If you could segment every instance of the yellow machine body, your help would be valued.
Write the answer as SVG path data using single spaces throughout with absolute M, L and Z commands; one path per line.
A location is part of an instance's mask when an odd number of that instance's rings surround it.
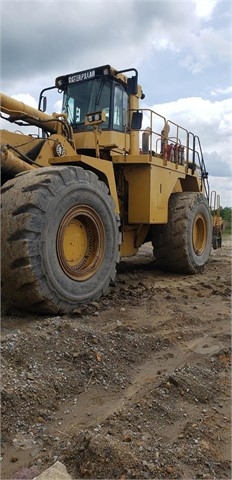
M 26 105 L 1 93 L 1 110 L 12 123 L 24 122 L 46 131 L 46 136 L 26 135 L 5 130 L 1 131 L 1 142 L 2 170 L 6 173 L 7 179 L 22 171 L 46 166 L 71 165 L 80 165 L 87 169 L 93 170 L 107 185 L 115 203 L 115 212 L 120 215 L 122 226 L 122 241 L 120 251 L 120 256 L 127 256 L 134 255 L 145 239 L 150 225 L 155 224 L 166 224 L 168 220 L 168 204 L 170 196 L 173 192 L 201 192 L 205 196 L 205 185 L 199 172 L 201 166 L 196 162 L 190 161 L 190 154 L 196 154 L 195 147 L 191 147 L 189 133 L 183 128 L 167 120 L 155 112 L 145 109 L 144 113 L 147 117 L 148 124 L 143 128 L 135 128 L 131 127 L 134 112 L 142 114 L 143 110 L 139 106 L 139 99 L 143 97 L 142 87 L 136 84 L 136 91 L 128 94 L 128 110 L 124 111 L 125 121 L 125 127 L 122 131 L 106 130 L 102 128 L 103 122 L 93 122 L 93 126 L 87 131 L 76 131 L 69 123 L 67 119 L 67 113 L 49 115 Z M 127 88 L 128 78 L 107 65 L 109 75 Z M 171 157 L 168 147 L 169 143 L 173 145 L 182 145 L 182 151 Z M 61 87 L 66 76 L 56 80 L 57 89 Z M 159 132 L 155 127 L 157 119 L 162 127 Z M 174 130 L 171 137 L 169 132 L 171 126 Z M 76 79 L 78 75 L 67 78 Z M 141 139 L 146 145 L 141 146 Z M 180 131 L 183 137 L 180 141 Z
M 58 77 L 53 86 L 41 91 L 38 110 L 0 93 L 0 116 L 15 126 L 16 131 L 2 130 L 0 147 L 2 195 L 2 295 L 20 309 L 52 314 L 73 313 L 78 305 L 100 299 L 108 290 L 115 278 L 120 258 L 135 255 L 142 244 L 151 241 L 157 268 L 187 274 L 195 274 L 203 269 L 208 260 L 212 245 L 214 249 L 221 246 L 220 214 L 218 197 L 213 197 L 212 217 L 210 210 L 208 175 L 205 165 L 199 137 L 176 123 L 151 110 L 140 106 L 145 94 L 138 82 L 138 71 L 132 68 L 119 72 L 108 64 L 95 68 Z M 62 96 L 61 113 L 48 114 L 46 92 L 54 89 Z M 23 134 L 23 128 L 32 126 L 31 134 Z

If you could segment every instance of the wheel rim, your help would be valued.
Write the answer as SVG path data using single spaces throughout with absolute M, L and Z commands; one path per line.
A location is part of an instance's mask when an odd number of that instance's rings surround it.
M 100 266 L 104 257 L 106 243 L 104 226 L 101 219 L 95 210 L 88 206 L 76 206 L 69 210 L 63 218 L 59 226 L 56 245 L 59 262 L 62 269 L 69 277 L 77 281 L 84 281 L 91 277 L 96 273 Z
M 203 215 L 199 214 L 195 219 L 193 227 L 193 246 L 195 254 L 199 256 L 202 254 L 206 246 L 207 240 L 207 226 L 205 218 Z

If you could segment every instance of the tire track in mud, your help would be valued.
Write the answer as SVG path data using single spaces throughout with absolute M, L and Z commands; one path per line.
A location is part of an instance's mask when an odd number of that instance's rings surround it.
M 177 368 L 181 369 L 188 363 L 196 363 L 202 355 L 210 356 L 221 351 L 223 347 L 223 343 L 215 341 L 214 337 L 207 335 L 203 339 L 200 337 L 188 342 L 183 350 L 176 346 L 169 348 L 164 352 L 157 352 L 149 357 L 143 364 L 137 365 L 132 373 L 128 386 L 120 393 L 115 392 L 114 394 L 98 387 L 91 388 L 91 383 L 86 387 L 86 391 L 82 393 L 73 401 L 68 403 L 56 413 L 57 419 L 61 418 L 65 418 L 65 422 L 62 428 L 62 434 L 68 435 L 77 434 L 80 430 L 88 428 L 103 422 L 110 416 L 117 412 L 128 403 L 136 403 L 136 395 L 145 390 L 150 386 L 154 389 L 161 385 L 165 378 L 168 378 Z M 48 434 L 53 435 L 59 431 L 56 425 L 52 424 L 48 429 Z M 68 411 L 68 415 L 64 412 Z
M 154 390 L 160 386 L 163 382 L 171 376 L 176 369 L 180 369 L 188 364 L 197 362 L 201 356 L 209 356 L 219 352 L 223 348 L 223 344 L 215 341 L 214 337 L 207 335 L 202 340 L 202 337 L 186 342 L 183 348 L 175 345 L 154 353 L 147 358 L 145 362 L 137 365 L 131 373 L 129 383 L 123 390 L 113 392 L 104 390 L 101 386 L 92 385 L 90 380 L 86 385 L 85 391 L 70 401 L 65 401 L 56 412 L 55 417 L 55 421 L 49 422 L 43 429 L 43 436 L 49 438 L 53 437 L 59 441 L 60 437 L 68 439 L 74 435 L 78 435 L 82 431 L 103 424 L 112 416 L 118 413 L 128 405 L 131 407 L 138 402 L 138 397 L 144 396 L 148 394 L 150 389 Z M 17 466 L 25 466 L 25 459 L 28 463 L 31 458 L 35 457 L 41 452 L 41 447 L 34 448 L 32 437 L 28 436 L 16 436 L 14 446 L 8 448 L 7 455 L 5 455 L 5 462 L 13 458 L 17 458 Z M 172 430 L 170 430 L 168 435 L 172 435 Z

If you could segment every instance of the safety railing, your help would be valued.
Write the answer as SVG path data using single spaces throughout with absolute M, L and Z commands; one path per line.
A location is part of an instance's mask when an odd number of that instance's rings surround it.
M 185 167 L 186 172 L 188 172 L 190 168 L 192 175 L 197 170 L 199 170 L 201 181 L 201 188 L 204 190 L 209 202 L 209 189 L 208 174 L 206 170 L 204 159 L 199 137 L 195 135 L 176 123 L 166 119 L 165 117 L 150 109 L 141 109 L 138 111 L 143 113 L 143 125 L 146 121 L 147 126 L 140 129 L 140 154 L 149 154 L 152 160 L 152 156 L 158 156 L 163 159 L 163 162 L 165 166 L 170 162 L 174 163 L 177 169 L 180 165 Z
M 212 190 L 210 196 L 210 200 L 209 205 L 212 217 L 213 223 L 213 225 L 217 225 L 216 226 L 220 225 L 221 221 L 220 212 L 220 195 L 217 194 L 216 191 Z

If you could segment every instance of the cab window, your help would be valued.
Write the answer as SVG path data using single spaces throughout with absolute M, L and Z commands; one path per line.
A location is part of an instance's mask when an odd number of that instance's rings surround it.
M 89 128 L 84 126 L 85 118 L 86 114 L 98 111 L 105 111 L 106 115 L 106 120 L 102 126 L 103 130 L 109 128 L 109 113 L 111 93 L 111 84 L 104 82 L 100 79 L 96 79 L 69 85 L 64 95 L 63 112 L 67 112 L 69 121 L 74 127 Z
M 127 114 L 128 108 L 128 96 L 125 90 L 119 85 L 115 85 L 114 94 L 114 100 L 113 121 L 113 128 L 114 130 L 123 131 L 128 124 Z

